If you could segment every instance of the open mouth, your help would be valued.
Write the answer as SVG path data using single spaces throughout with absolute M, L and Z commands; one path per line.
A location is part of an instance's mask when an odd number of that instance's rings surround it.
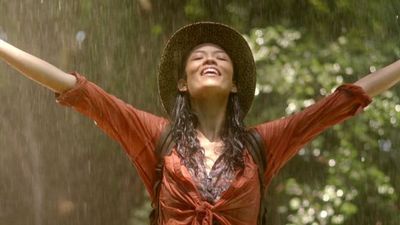
M 220 76 L 221 74 L 219 70 L 217 68 L 213 67 L 205 67 L 201 72 L 201 76 Z

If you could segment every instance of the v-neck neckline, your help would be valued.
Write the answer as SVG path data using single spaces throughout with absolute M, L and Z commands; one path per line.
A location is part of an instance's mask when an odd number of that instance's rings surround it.
M 200 201 L 206 201 L 208 202 L 204 197 L 198 186 L 197 187 L 196 177 L 193 177 L 189 170 L 185 165 L 181 163 L 181 158 L 175 149 L 173 154 L 175 158 L 179 160 L 179 164 L 177 161 L 173 163 L 173 167 L 176 172 L 180 174 L 185 181 L 185 183 L 187 183 L 191 185 L 193 191 L 196 193 L 195 196 L 191 195 L 196 198 Z M 235 171 L 231 181 L 228 187 L 223 191 L 219 195 L 217 200 L 213 201 L 213 203 L 209 203 L 214 206 L 218 205 L 221 200 L 224 199 L 230 198 L 231 193 L 237 188 L 238 188 L 244 184 L 243 180 L 239 179 L 238 175 L 243 172 L 242 176 L 244 176 L 250 178 L 252 173 L 252 172 L 246 170 L 250 169 L 245 166 L 242 170 L 239 170 Z M 246 153 L 242 156 L 244 157 L 248 157 L 250 156 Z
M 200 153 L 203 154 L 202 166 L 203 166 L 206 177 L 210 177 L 212 172 L 215 170 L 215 166 L 222 160 L 222 156 L 224 155 L 223 148 L 224 143 L 221 139 L 216 141 L 210 141 L 200 130 L 196 130 L 197 133 L 198 131 L 198 136 L 200 146 L 203 150 L 205 150 Z M 211 158 L 206 153 L 207 149 L 209 151 L 214 151 L 214 155 L 218 155 L 215 160 L 211 160 L 214 162 L 211 166 L 209 172 L 207 169 L 208 167 L 207 162 L 207 158 Z M 209 147 L 213 148 L 211 149 L 203 147 L 207 145 L 213 145 Z M 201 141 L 200 141 L 199 137 L 204 141 L 203 146 Z M 216 151 L 221 151 L 221 153 L 217 154 Z M 221 149 L 216 149 L 219 148 Z

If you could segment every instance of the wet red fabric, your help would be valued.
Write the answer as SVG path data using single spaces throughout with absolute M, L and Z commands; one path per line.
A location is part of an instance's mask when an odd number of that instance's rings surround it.
M 199 225 L 213 224 L 213 220 L 223 225 L 257 225 L 260 193 L 257 167 L 248 152 L 244 153 L 245 168 L 237 172 L 233 181 L 229 187 L 213 205 L 202 198 L 190 174 L 181 161 L 174 149 L 172 154 L 165 157 L 165 164 L 159 198 L 160 212 L 160 224 L 167 224 L 182 225 L 186 224 Z M 77 86 L 59 95 L 56 99 L 60 104 L 71 107 L 94 120 L 101 129 L 112 138 L 119 142 L 136 168 L 151 198 L 155 195 L 152 188 L 156 180 L 155 169 L 157 162 L 154 150 L 158 139 L 164 127 L 168 124 L 168 120 L 137 109 L 103 90 L 77 73 L 73 73 L 78 79 Z M 358 113 L 371 102 L 371 98 L 359 87 L 351 84 L 343 84 L 335 92 L 300 112 L 293 115 L 276 120 L 256 125 L 255 129 L 260 133 L 267 147 L 265 154 L 268 159 L 268 165 L 264 174 L 267 184 L 285 164 L 289 160 L 306 144 L 325 129 L 346 119 Z

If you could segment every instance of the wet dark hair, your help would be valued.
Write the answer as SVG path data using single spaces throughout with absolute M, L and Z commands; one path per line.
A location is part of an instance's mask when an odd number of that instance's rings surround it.
M 176 144 L 176 148 L 178 153 L 182 159 L 183 164 L 196 175 L 200 172 L 199 167 L 204 161 L 204 149 L 200 145 L 197 135 L 196 127 L 198 126 L 198 119 L 194 112 L 192 111 L 190 103 L 189 94 L 186 92 L 179 92 L 176 98 L 176 102 L 171 115 L 172 123 L 172 136 Z M 230 93 L 224 126 L 222 130 L 221 137 L 224 144 L 224 150 L 221 156 L 228 170 L 234 171 L 239 168 L 244 168 L 243 154 L 244 148 L 244 144 L 243 137 L 245 130 L 243 119 L 238 97 L 235 93 Z M 199 154 L 199 157 L 193 157 L 201 151 L 203 154 Z

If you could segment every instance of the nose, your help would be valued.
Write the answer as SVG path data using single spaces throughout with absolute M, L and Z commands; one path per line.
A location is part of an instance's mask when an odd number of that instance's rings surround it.
M 207 56 L 204 61 L 203 64 L 204 65 L 216 65 L 217 63 L 216 59 L 214 58 L 216 57 L 211 56 Z

